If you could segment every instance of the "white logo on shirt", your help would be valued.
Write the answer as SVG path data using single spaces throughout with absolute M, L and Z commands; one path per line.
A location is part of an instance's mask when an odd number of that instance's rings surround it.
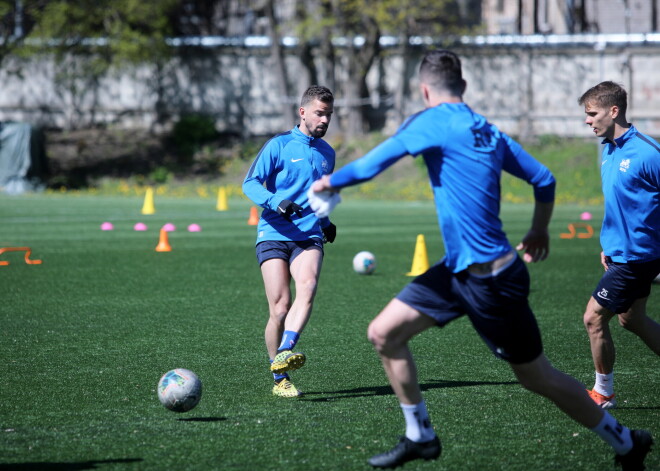
M 302 161 L 303 159 L 304 158 L 297 159 L 293 159 L 292 157 L 291 162 L 295 163 L 296 162 Z
M 601 299 L 609 300 L 608 295 L 609 294 L 607 290 L 604 288 L 599 292 L 597 293 L 598 297 L 603 298 Z
M 602 160 L 601 166 L 605 164 L 608 160 L 607 159 L 603 161 Z
M 630 159 L 625 159 L 621 161 L 619 170 L 626 173 L 630 166 Z

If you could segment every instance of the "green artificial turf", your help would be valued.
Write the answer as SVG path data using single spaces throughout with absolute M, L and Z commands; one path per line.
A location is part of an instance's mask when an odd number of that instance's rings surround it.
M 345 201 L 332 216 L 339 229 L 336 243 L 328 245 L 314 312 L 298 346 L 309 357 L 306 366 L 291 377 L 306 396 L 291 401 L 274 397 L 262 335 L 268 311 L 254 251 L 255 227 L 247 225 L 250 204 L 242 199 L 231 199 L 229 211 L 219 212 L 208 198 L 156 198 L 156 215 L 141 216 L 141 198 L 63 195 L 0 197 L 0 247 L 30 247 L 41 265 L 25 265 L 22 252 L 1 254 L 11 265 L 0 267 L 0 357 L 4 367 L 0 398 L 0 470 L 103 470 L 367 470 L 366 458 L 391 447 L 404 429 L 401 411 L 365 333 L 369 321 L 408 281 L 417 234 L 424 234 L 430 261 L 440 258 L 443 250 L 432 203 Z M 464 318 L 445 328 L 427 331 L 411 343 L 430 414 L 444 445 L 439 461 L 409 463 L 404 469 L 435 470 L 612 470 L 613 451 L 592 433 L 571 421 L 546 401 L 517 386 L 508 365 L 492 356 Z M 584 211 L 592 211 L 597 235 L 602 214 L 599 207 L 559 206 L 551 227 L 552 251 L 548 261 L 531 266 L 532 285 L 531 301 L 543 333 L 546 353 L 555 365 L 591 386 L 593 373 L 588 341 L 581 319 L 584 306 L 601 274 L 598 239 L 559 239 L 559 234 Z M 613 414 L 626 425 L 659 433 L 658 360 L 636 337 L 615 326 L 613 332 L 617 347 L 616 385 L 620 406 Z M 191 369 L 202 379 L 205 391 L 198 407 L 184 415 L 167 411 L 156 398 L 158 377 L 175 366 Z M 531 205 L 507 205 L 502 209 L 505 228 L 514 244 L 522 237 L 531 219 Z M 373 276 L 361 276 L 352 272 L 351 259 L 360 249 L 374 252 L 379 264 Z M 169 236 L 172 252 L 156 253 L 160 227 L 168 221 L 178 226 Z M 649 305 L 651 315 L 658 320 L 659 289 L 655 285 Z M 654 451 L 648 459 L 648 469 L 660 469 L 660 453 Z M 133 231 L 136 221 L 148 224 L 148 232 Z M 113 222 L 114 231 L 100 231 L 103 221 Z M 187 232 L 190 223 L 200 224 L 203 232 Z

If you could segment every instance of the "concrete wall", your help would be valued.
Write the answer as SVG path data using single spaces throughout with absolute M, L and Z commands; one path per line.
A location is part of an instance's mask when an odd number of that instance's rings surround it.
M 282 106 L 293 106 L 308 83 L 304 69 L 293 54 L 287 58 L 287 65 L 296 84 L 291 97 L 279 97 L 268 51 L 264 48 L 188 49 L 160 71 L 151 66 L 125 68 L 86 83 L 72 78 L 81 65 L 74 62 L 58 64 L 51 59 L 5 62 L 0 73 L 0 121 L 15 120 L 52 127 L 73 128 L 102 123 L 124 127 L 164 127 L 183 112 L 204 112 L 214 116 L 219 130 L 244 135 L 268 135 L 293 126 L 281 118 Z M 525 138 L 543 134 L 554 134 L 570 137 L 591 135 L 576 100 L 586 89 L 603 80 L 613 80 L 623 84 L 629 92 L 629 119 L 650 135 L 660 136 L 660 47 L 642 47 L 612 46 L 605 44 L 600 47 L 520 47 L 463 45 L 453 48 L 462 56 L 468 88 L 464 99 L 477 111 L 482 113 L 508 133 Z M 391 49 L 373 67 L 368 77 L 375 120 L 383 123 L 385 132 L 393 132 L 400 123 L 402 114 L 409 114 L 422 108 L 415 75 L 422 50 L 403 58 Z M 342 99 L 342 90 L 336 90 L 338 121 L 344 115 L 348 104 Z M 403 110 L 395 108 L 401 101 Z M 166 119 L 159 123 L 157 116 Z

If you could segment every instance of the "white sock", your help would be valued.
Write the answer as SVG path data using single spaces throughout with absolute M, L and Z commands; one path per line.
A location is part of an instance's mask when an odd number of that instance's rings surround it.
M 595 384 L 593 389 L 597 392 L 605 396 L 610 396 L 614 394 L 613 377 L 613 372 L 608 374 L 603 374 L 596 372 L 595 376 L 596 376 Z
M 606 411 L 604 411 L 604 415 L 601 421 L 592 431 L 596 433 L 606 442 L 613 447 L 617 454 L 622 455 L 626 454 L 632 449 L 633 443 L 630 429 L 618 423 L 616 419 Z
M 432 440 L 436 435 L 430 421 L 424 400 L 420 403 L 415 405 L 400 404 L 403 412 L 406 424 L 406 437 L 414 442 L 424 442 Z

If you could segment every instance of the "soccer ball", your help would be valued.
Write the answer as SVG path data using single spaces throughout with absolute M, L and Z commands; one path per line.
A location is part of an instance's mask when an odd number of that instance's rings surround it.
M 353 259 L 353 267 L 355 272 L 359 274 L 368 275 L 373 273 L 376 267 L 376 259 L 374 255 L 370 252 L 366 251 L 362 251 L 357 253 Z
M 200 402 L 202 391 L 202 383 L 195 373 L 189 370 L 181 368 L 177 368 L 169 371 L 160 378 L 157 389 L 158 397 L 160 401 L 166 408 L 175 412 L 185 412 L 194 408 Z

